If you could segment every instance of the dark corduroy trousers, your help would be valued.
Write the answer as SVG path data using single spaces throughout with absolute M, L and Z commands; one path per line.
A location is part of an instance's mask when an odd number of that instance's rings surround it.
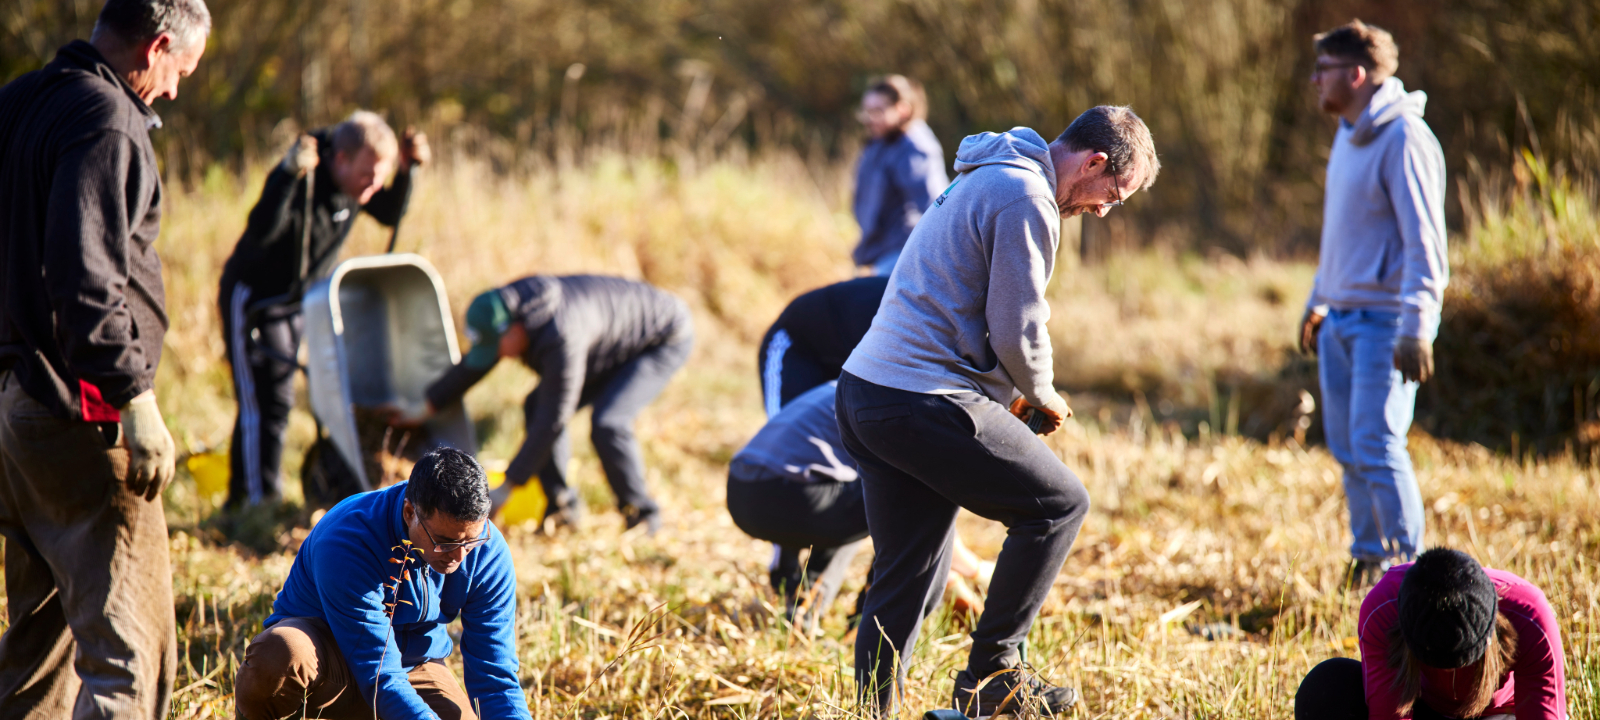
M 127 490 L 128 452 L 119 444 L 116 424 L 59 419 L 25 393 L 10 373 L 0 373 L 0 532 L 5 538 L 5 587 L 10 625 L 0 640 L 0 718 L 52 720 L 59 718 L 166 718 L 176 670 L 176 638 L 167 530 L 161 498 L 151 501 Z

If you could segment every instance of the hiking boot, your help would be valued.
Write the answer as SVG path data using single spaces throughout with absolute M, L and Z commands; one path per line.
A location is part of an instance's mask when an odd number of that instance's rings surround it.
M 1388 560 L 1374 560 L 1352 559 L 1346 571 L 1344 587 L 1348 591 L 1363 590 L 1375 584 L 1387 570 L 1390 564 Z
M 1039 679 L 1028 666 L 1000 671 L 989 677 L 986 682 L 972 674 L 970 670 L 964 670 L 956 676 L 952 703 L 956 710 L 975 720 L 1006 714 L 1032 713 L 1042 716 L 1051 716 L 1065 713 L 1079 699 L 1075 688 L 1051 686 Z
M 650 508 L 643 510 L 630 506 L 626 506 L 621 509 L 625 520 L 625 532 L 630 531 L 642 524 L 646 526 L 644 531 L 647 536 L 652 537 L 656 536 L 661 526 L 661 514 L 658 508 Z

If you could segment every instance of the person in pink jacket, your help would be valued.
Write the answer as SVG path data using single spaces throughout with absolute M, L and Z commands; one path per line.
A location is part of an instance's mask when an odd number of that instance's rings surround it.
M 1512 573 L 1486 568 L 1461 551 L 1439 548 L 1426 551 L 1414 562 L 1390 567 L 1362 603 L 1357 626 L 1362 660 L 1335 658 L 1320 663 L 1304 679 L 1295 697 L 1295 720 L 1483 719 L 1488 720 L 1567 720 L 1562 645 L 1554 611 L 1539 588 Z

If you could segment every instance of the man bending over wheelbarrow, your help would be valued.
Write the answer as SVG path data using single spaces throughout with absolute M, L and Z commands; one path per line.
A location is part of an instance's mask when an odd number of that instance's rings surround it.
M 540 383 L 524 402 L 526 437 L 506 470 L 506 482 L 491 493 L 496 513 L 515 488 L 537 474 L 549 501 L 546 513 L 564 523 L 577 524 L 582 513 L 581 502 L 565 478 L 571 450 L 566 426 L 580 407 L 593 405 L 591 438 L 629 530 L 643 524 L 653 536 L 660 524 L 660 509 L 645 488 L 643 456 L 632 427 L 639 411 L 653 400 L 690 355 L 693 337 L 691 316 L 683 301 L 651 285 L 605 276 L 530 276 L 476 296 L 466 312 L 466 328 L 473 345 L 463 360 L 428 388 L 426 407 L 396 418 L 397 425 L 419 423 L 437 408 L 450 407 L 503 358 L 519 358 L 540 376 Z
M 424 134 L 408 130 L 402 141 L 377 113 L 358 110 L 341 123 L 299 137 L 281 162 L 268 174 L 260 199 L 250 213 L 246 229 L 226 263 L 220 285 L 219 302 L 238 411 L 231 443 L 228 507 L 276 503 L 281 494 L 280 465 L 285 430 L 294 399 L 293 380 L 303 321 L 299 303 L 306 288 L 330 273 L 359 212 L 365 212 L 384 225 L 396 227 L 407 209 L 413 166 L 427 164 L 431 154 Z M 393 173 L 393 182 L 386 189 L 382 183 Z

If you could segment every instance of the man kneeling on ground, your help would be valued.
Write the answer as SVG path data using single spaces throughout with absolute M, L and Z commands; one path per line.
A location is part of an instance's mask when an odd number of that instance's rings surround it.
M 372 717 L 373 713 L 388 720 L 414 718 L 477 719 L 476 710 L 494 718 L 530 718 L 519 682 L 515 649 L 516 585 L 510 552 L 501 534 L 487 521 L 490 505 L 485 474 L 477 462 L 460 450 L 445 448 L 429 454 L 416 464 L 408 482 L 345 499 L 321 520 L 304 543 L 262 632 L 248 646 L 236 680 L 237 716 L 243 720 L 277 719 L 303 711 L 306 716 L 332 719 Z M 466 691 L 442 661 L 453 651 L 447 627 L 459 616 Z

